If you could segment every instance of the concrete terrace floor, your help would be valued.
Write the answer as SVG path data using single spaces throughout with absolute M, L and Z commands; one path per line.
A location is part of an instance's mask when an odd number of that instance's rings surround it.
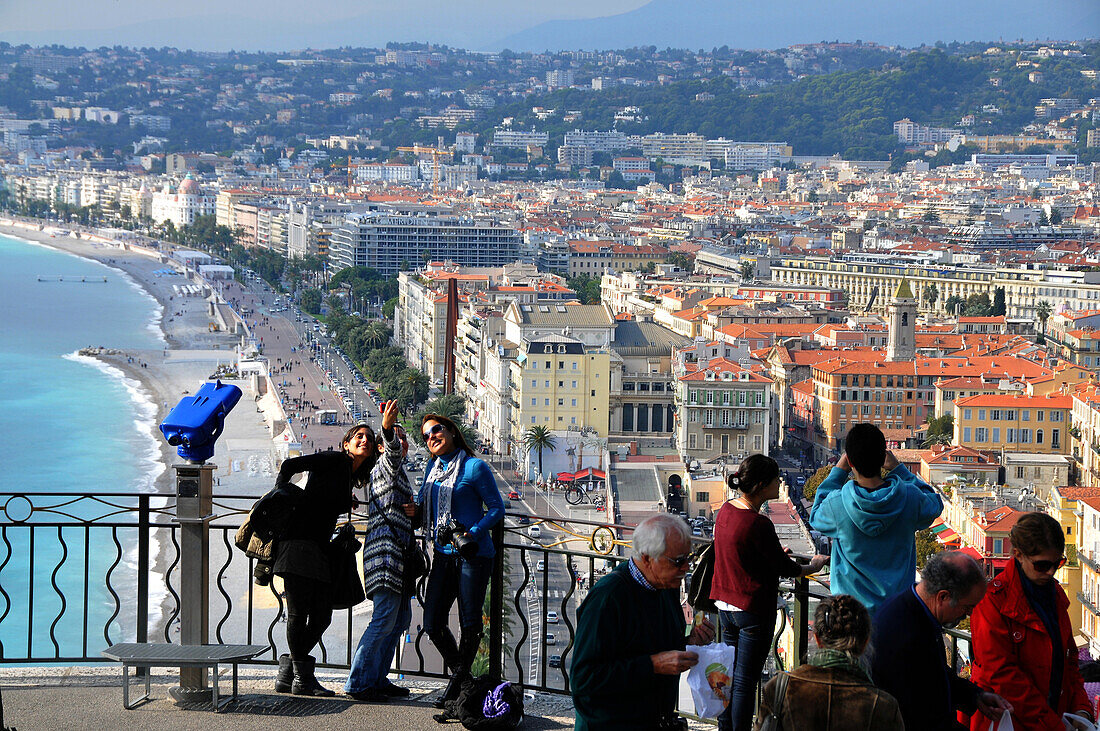
M 211 731 L 218 729 L 333 729 L 418 731 L 445 728 L 462 729 L 456 722 L 442 726 L 431 718 L 438 711 L 431 705 L 443 683 L 423 679 L 395 680 L 413 690 L 410 696 L 383 704 L 358 703 L 339 694 L 333 698 L 309 698 L 277 694 L 272 690 L 273 670 L 240 668 L 240 699 L 229 703 L 221 713 L 214 714 L 209 703 L 179 706 L 168 695 L 169 689 L 179 684 L 177 671 L 153 668 L 151 700 L 130 711 L 122 709 L 121 668 L 111 665 L 91 667 L 0 668 L 5 725 L 23 731 L 74 729 L 161 729 Z M 539 693 L 526 702 L 523 728 L 534 730 L 561 730 L 573 728 L 573 709 L 570 697 Z M 326 687 L 339 691 L 347 674 L 319 669 L 318 677 Z M 144 693 L 144 680 L 131 677 L 131 700 Z M 223 674 L 219 690 L 226 696 L 231 690 L 231 674 L 227 669 Z

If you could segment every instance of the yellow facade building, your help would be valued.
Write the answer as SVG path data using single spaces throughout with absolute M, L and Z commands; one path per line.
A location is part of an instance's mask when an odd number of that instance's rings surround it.
M 1069 435 L 1072 397 L 1061 392 L 1040 396 L 1021 394 L 981 394 L 955 400 L 954 445 L 979 450 L 999 450 L 1040 454 L 1070 454 L 1071 445 Z

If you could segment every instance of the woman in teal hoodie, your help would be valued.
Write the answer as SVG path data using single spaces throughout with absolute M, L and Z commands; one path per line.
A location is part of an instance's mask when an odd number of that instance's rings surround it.
M 910 587 L 915 581 L 916 569 L 914 533 L 929 526 L 942 511 L 942 501 L 932 487 L 913 474 L 888 451 L 881 431 L 872 424 L 856 424 L 849 432 L 845 441 L 845 454 L 818 488 L 810 515 L 810 526 L 832 540 L 830 587 L 833 594 L 850 594 L 860 600 L 872 615 L 884 600 Z M 885 477 L 880 476 L 884 467 L 888 472 Z

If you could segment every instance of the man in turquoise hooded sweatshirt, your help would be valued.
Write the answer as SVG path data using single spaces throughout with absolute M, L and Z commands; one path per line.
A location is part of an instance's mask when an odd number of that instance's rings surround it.
M 929 485 L 914 475 L 887 450 L 884 435 L 875 425 L 865 423 L 852 426 L 845 440 L 845 454 L 818 488 L 810 515 L 810 526 L 832 540 L 831 590 L 833 594 L 849 594 L 860 600 L 872 615 L 884 600 L 909 588 L 915 581 L 915 531 L 929 527 L 942 510 L 941 498 Z M 889 471 L 885 478 L 880 476 L 884 467 Z

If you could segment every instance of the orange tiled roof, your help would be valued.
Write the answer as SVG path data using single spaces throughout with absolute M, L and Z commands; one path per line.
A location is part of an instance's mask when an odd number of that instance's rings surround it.
M 1072 398 L 1065 394 L 1054 394 L 1042 396 L 1031 396 L 1024 394 L 996 394 L 990 393 L 966 397 L 954 400 L 957 407 L 1039 408 L 1070 409 L 1072 405 Z

